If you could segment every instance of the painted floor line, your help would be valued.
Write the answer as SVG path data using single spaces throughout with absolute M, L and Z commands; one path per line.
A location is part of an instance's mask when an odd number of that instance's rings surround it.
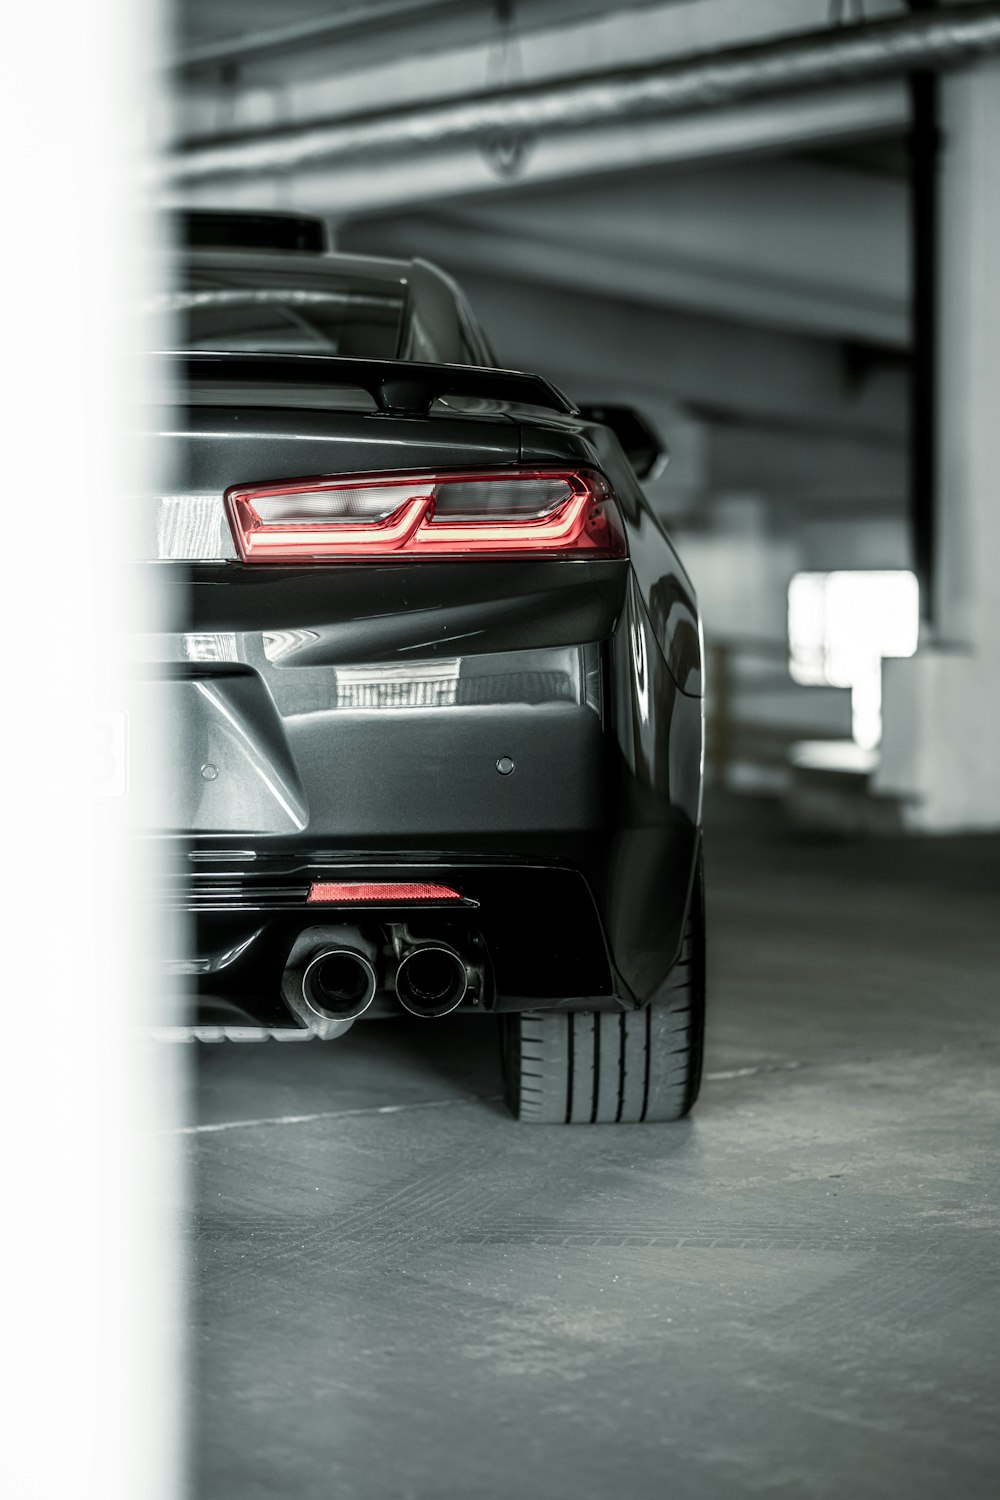
M 363 1106 L 347 1109 L 292 1115 L 233 1120 L 176 1127 L 154 1133 L 157 1135 L 182 1136 L 220 1133 L 233 1130 L 270 1126 L 289 1126 L 335 1119 L 394 1114 L 419 1110 L 477 1105 L 488 1102 L 499 1102 L 503 1095 L 493 1095 L 443 1099 L 377 1106 Z M 785 1062 L 706 1072 L 705 1081 L 723 1081 L 747 1077 L 762 1073 L 794 1070 L 802 1066 L 798 1061 Z
M 442 1099 L 378 1106 L 367 1106 L 304 1114 L 234 1120 L 176 1127 L 153 1133 L 160 1136 L 195 1135 L 266 1126 L 288 1126 L 335 1119 L 363 1116 L 388 1115 L 419 1110 L 462 1106 L 469 1107 L 483 1103 L 499 1101 L 503 1095 L 493 1095 Z
M 782 1062 L 756 1065 L 734 1069 L 706 1072 L 704 1076 L 707 1081 L 721 1081 L 753 1076 L 759 1074 L 800 1069 L 804 1065 L 797 1061 Z

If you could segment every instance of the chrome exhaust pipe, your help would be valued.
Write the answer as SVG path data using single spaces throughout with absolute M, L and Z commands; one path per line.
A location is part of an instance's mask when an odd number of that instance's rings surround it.
M 356 949 L 343 947 L 319 948 L 311 957 L 302 972 L 301 993 L 305 1008 L 323 1022 L 353 1020 L 362 1015 L 371 1005 L 377 989 L 377 978 L 374 966 L 367 956 Z
M 401 1004 L 409 1013 L 425 1018 L 436 1018 L 448 1014 L 460 1005 L 468 990 L 468 976 L 465 963 L 456 951 L 441 944 L 425 944 L 410 949 L 400 961 L 395 977 L 396 994 Z

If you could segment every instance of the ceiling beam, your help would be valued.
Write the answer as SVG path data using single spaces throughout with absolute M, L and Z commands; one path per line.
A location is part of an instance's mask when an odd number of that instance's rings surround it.
M 683 59 L 481 93 L 463 98 L 245 134 L 235 138 L 194 143 L 162 160 L 154 170 L 161 186 L 174 189 L 276 172 L 288 173 L 341 163 L 365 162 L 483 142 L 498 133 L 532 138 L 598 126 L 626 125 L 814 89 L 901 77 L 915 70 L 953 67 L 1000 49 L 1000 4 L 992 1 L 857 25 L 829 28 L 760 45 L 738 47 Z
M 466 197 L 486 197 L 498 191 L 613 175 L 663 164 L 692 164 L 779 154 L 836 144 L 898 136 L 908 127 L 909 103 L 903 83 L 889 83 L 848 90 L 835 90 L 666 119 L 544 137 L 532 143 L 512 176 L 499 169 L 489 148 L 475 141 L 447 151 L 429 151 L 383 162 L 373 171 L 370 163 L 344 162 L 320 163 L 284 172 L 262 165 L 258 172 L 171 185 L 163 195 L 166 203 L 301 210 L 322 214 L 336 223 L 384 211 Z

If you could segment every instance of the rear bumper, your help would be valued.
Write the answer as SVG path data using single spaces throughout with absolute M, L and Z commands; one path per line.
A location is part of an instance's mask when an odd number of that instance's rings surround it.
M 233 1009 L 260 1026 L 290 1024 L 280 996 L 281 977 L 292 944 L 304 928 L 347 922 L 368 933 L 383 930 L 391 923 L 404 923 L 413 937 L 446 941 L 464 953 L 482 953 L 487 979 L 483 995 L 474 997 L 476 1007 L 489 1010 L 558 1006 L 584 994 L 614 1002 L 615 986 L 603 931 L 587 882 L 577 871 L 543 865 L 393 863 L 377 865 L 300 863 L 265 859 L 265 868 L 199 878 L 185 900 L 198 958 L 185 966 L 201 1003 L 199 1012 Z M 451 885 L 463 894 L 461 903 L 367 906 L 305 905 L 311 881 L 332 878 L 339 880 L 433 880 Z
M 618 564 L 558 575 L 556 597 L 503 590 L 499 576 L 488 608 L 477 607 L 466 654 L 451 630 L 458 618 L 434 613 L 433 641 L 404 592 L 360 627 L 307 626 L 295 610 L 251 631 L 235 615 L 177 637 L 151 670 L 161 697 L 171 779 L 163 840 L 167 870 L 159 900 L 187 913 L 173 967 L 191 1020 L 273 1027 L 291 1024 L 281 996 L 281 974 L 301 931 L 324 922 L 354 922 L 374 932 L 403 921 L 419 934 L 482 952 L 485 979 L 478 1008 L 495 1011 L 588 1006 L 629 1007 L 654 999 L 679 950 L 700 838 L 702 703 L 675 683 L 627 570 Z M 444 880 L 462 893 L 461 905 L 444 908 L 343 910 L 306 904 L 311 882 L 323 880 Z M 205 576 L 194 599 L 234 600 Z M 259 586 L 268 597 L 281 581 L 269 578 Z M 320 601 L 309 598 L 309 619 L 316 620 Z
M 568 839 L 562 862 L 524 851 L 503 858 L 480 851 L 332 859 L 324 852 L 237 854 L 204 860 L 205 849 L 174 852 L 175 868 L 161 892 L 161 902 L 176 909 L 172 929 L 185 934 L 185 954 L 171 964 L 182 1009 L 163 1020 L 276 1027 L 293 1024 L 281 998 L 281 978 L 293 945 L 303 930 L 348 922 L 375 936 L 402 922 L 415 939 L 434 939 L 482 957 L 486 985 L 467 1005 L 489 1012 L 578 1008 L 584 999 L 591 1008 L 628 1009 L 652 999 L 679 951 L 699 839 L 698 829 L 679 820 L 673 827 Z M 313 882 L 436 882 L 458 891 L 461 901 L 367 905 L 309 904 L 308 895 Z

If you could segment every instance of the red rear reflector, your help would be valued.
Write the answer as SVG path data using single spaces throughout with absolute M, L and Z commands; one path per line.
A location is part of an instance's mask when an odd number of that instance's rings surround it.
M 458 901 L 462 899 L 460 893 L 449 886 L 430 883 L 385 882 L 312 882 L 307 899 L 309 903 L 379 903 L 421 901 Z
M 456 474 L 366 474 L 232 488 L 226 496 L 230 525 L 243 562 L 353 561 L 484 556 L 560 556 L 625 557 L 626 544 L 619 513 L 607 482 L 599 474 L 582 471 L 544 471 L 535 469 Z

